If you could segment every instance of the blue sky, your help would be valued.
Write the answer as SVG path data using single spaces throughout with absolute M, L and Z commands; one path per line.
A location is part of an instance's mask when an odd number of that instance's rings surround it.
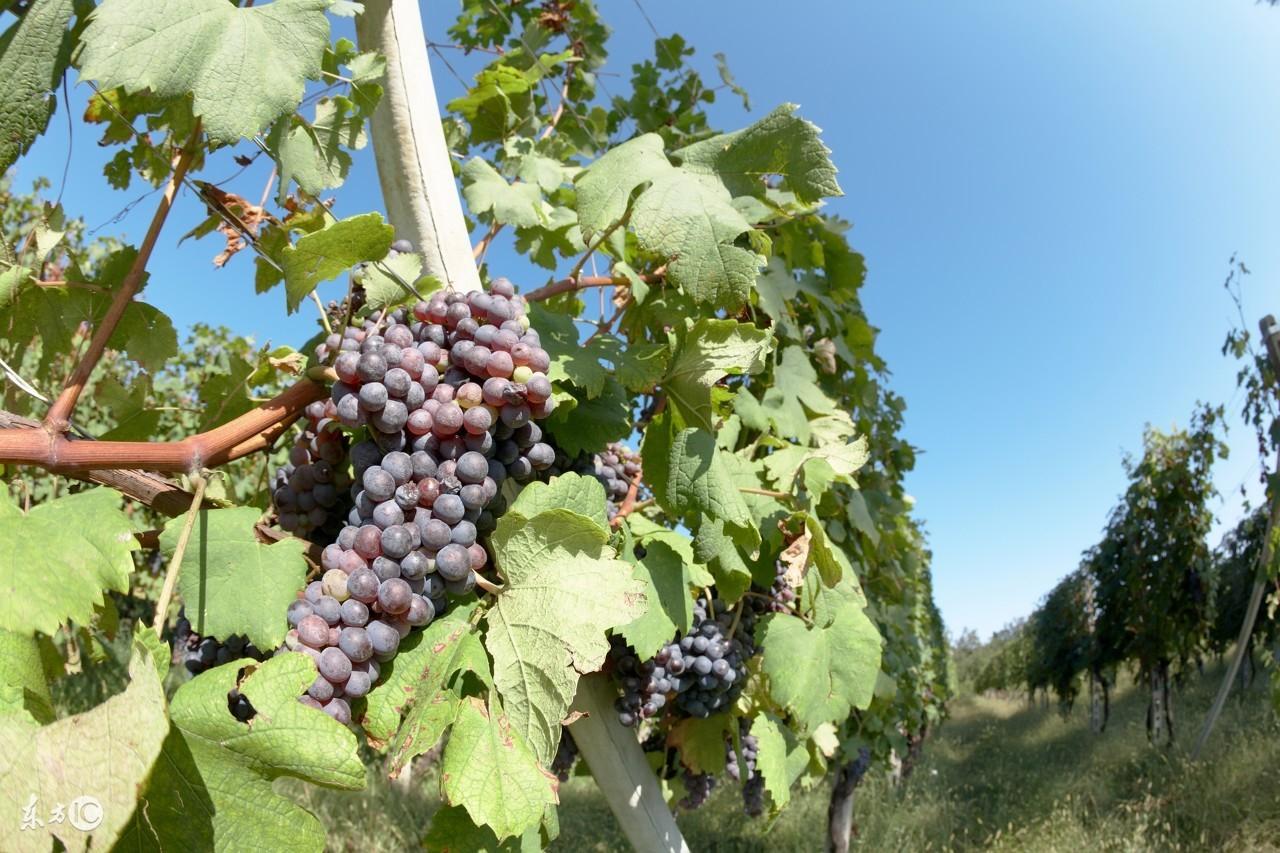
M 701 68 L 714 81 L 711 54 L 723 50 L 737 79 L 752 94 L 752 114 L 728 96 L 712 110 L 718 126 L 740 126 L 787 100 L 823 128 L 846 192 L 830 209 L 855 223 L 853 243 L 867 258 L 869 274 L 864 300 L 897 389 L 908 401 L 907 437 L 924 451 L 908 484 L 931 536 L 937 597 L 949 628 L 974 627 L 984 635 L 1026 612 L 1098 537 L 1107 513 L 1124 487 L 1121 456 L 1139 447 L 1143 425 L 1185 424 L 1196 400 L 1234 400 L 1234 366 L 1217 353 L 1234 312 L 1220 285 L 1235 252 L 1254 270 L 1245 294 L 1249 321 L 1278 308 L 1272 283 L 1280 272 L 1280 171 L 1274 167 L 1280 130 L 1280 11 L 1245 0 L 1094 2 L 879 3 L 644 0 L 644 8 L 662 35 L 678 31 L 697 49 Z M 177 237 L 200 218 L 199 206 L 186 198 L 156 252 L 147 297 L 184 328 L 197 321 L 221 323 L 262 340 L 299 344 L 314 331 L 313 313 L 283 317 L 281 292 L 255 297 L 247 256 L 222 271 L 212 270 L 213 240 L 177 245 Z M 98 176 L 105 156 L 89 129 L 77 123 L 64 205 L 99 227 L 145 191 L 108 191 Z M 614 30 L 613 71 L 652 51 L 653 35 L 634 2 L 606 0 L 602 9 Z M 1233 419 L 1233 456 L 1217 468 L 1223 525 L 1239 517 L 1238 485 L 1257 480 L 1251 435 Z M 19 164 L 19 186 L 39 173 L 58 180 L 67 153 L 65 114 L 60 110 L 42 147 Z M 363 156 L 337 199 L 343 216 L 380 207 L 371 156 Z M 101 232 L 139 239 L 155 202 L 151 196 Z M 429 36 L 442 42 L 451 3 L 434 3 L 426 19 Z M 268 171 L 258 163 L 231 186 L 256 199 Z M 218 180 L 236 170 L 224 156 L 200 176 Z M 444 101 L 459 86 L 436 62 Z M 514 258 L 505 242 L 489 255 L 496 267 Z M 82 87 L 71 94 L 77 117 L 85 97 Z

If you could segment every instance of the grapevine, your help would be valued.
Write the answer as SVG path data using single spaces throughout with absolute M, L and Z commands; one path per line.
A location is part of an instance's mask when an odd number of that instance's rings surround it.
M 915 463 L 858 293 L 864 282 L 845 224 L 824 203 L 842 192 L 822 133 L 793 104 L 723 133 L 707 117 L 715 91 L 680 38 L 660 39 L 614 97 L 598 90 L 609 32 L 593 3 L 464 5 L 449 38 L 477 68 L 474 85 L 413 98 L 430 81 L 413 4 L 18 3 L 0 53 L 19 85 L 0 141 L 0 173 L 42 138 L 62 79 L 86 102 L 70 119 L 100 133 L 110 185 L 142 197 L 150 221 L 136 247 L 88 232 L 108 211 L 67 211 L 3 187 L 0 344 L 5 376 L 17 389 L 0 413 L 0 536 L 49 593 L 0 615 L 14 743 L 39 744 L 40 755 L 129 755 L 112 771 L 108 817 L 88 839 L 51 824 L 40 844 L 74 848 L 322 850 L 330 840 L 308 801 L 283 796 L 283 775 L 302 788 L 360 789 L 378 771 L 437 788 L 428 846 L 532 847 L 555 841 L 560 787 L 615 772 L 636 788 L 608 800 L 633 844 L 681 843 L 674 814 L 700 806 L 727 777 L 740 790 L 744 812 L 771 819 L 830 772 L 863 759 L 884 766 L 919 741 L 946 706 L 946 655 L 927 548 L 902 480 Z M 201 325 L 183 333 L 155 304 L 156 256 L 197 246 L 238 286 L 318 321 L 312 340 L 265 344 Z M 46 676 L 74 669 L 73 650 L 126 643 L 124 691 L 60 727 Z M 342 188 L 357 158 L 377 169 L 387 215 L 353 210 Z M 547 278 L 521 291 L 492 268 L 510 249 Z M 12 755 L 14 787 L 67 798 L 38 781 L 37 749 Z M 334 16 L 354 16 L 358 43 L 330 34 Z M 415 758 L 430 753 L 440 772 L 415 776 Z

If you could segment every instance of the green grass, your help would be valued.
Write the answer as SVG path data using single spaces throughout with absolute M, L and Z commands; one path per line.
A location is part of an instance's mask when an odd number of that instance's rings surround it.
M 954 702 L 951 718 L 927 744 L 924 758 L 906 784 L 896 788 L 880 773 L 870 773 L 856 795 L 857 848 L 877 851 L 978 849 L 1056 851 L 1280 850 L 1280 727 L 1268 706 L 1264 676 L 1247 697 L 1230 701 L 1201 763 L 1193 765 L 1186 756 L 1219 681 L 1216 667 L 1202 679 L 1192 679 L 1175 697 L 1177 744 L 1167 751 L 1148 747 L 1144 727 L 1146 699 L 1141 690 L 1125 685 L 1113 699 L 1110 724 L 1102 736 L 1090 734 L 1083 702 L 1065 720 L 1055 709 L 984 697 L 965 697 Z M 332 850 L 410 850 L 423 833 L 437 804 L 429 771 L 414 790 L 400 791 L 373 777 L 367 792 L 347 793 L 289 788 L 331 828 Z M 722 787 L 701 810 L 678 816 L 692 851 L 821 851 L 828 793 L 823 784 L 808 792 L 797 792 L 790 807 L 771 828 L 743 817 L 737 790 Z M 630 849 L 590 779 L 576 777 L 562 789 L 561 836 L 554 849 L 569 851 L 620 851 Z

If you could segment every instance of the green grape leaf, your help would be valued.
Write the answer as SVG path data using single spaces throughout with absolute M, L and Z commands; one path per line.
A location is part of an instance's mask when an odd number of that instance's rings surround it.
M 712 137 L 676 151 L 673 155 L 687 168 L 714 174 L 723 181 L 732 195 L 763 195 L 766 189 L 765 177 L 779 176 L 785 179 L 787 188 L 802 202 L 815 202 L 825 197 L 839 196 L 843 194 L 836 179 L 836 169 L 830 158 L 830 151 L 821 140 L 819 128 L 795 114 L 797 105 L 783 104 L 755 123 L 741 130 Z
M 772 332 L 751 324 L 728 320 L 704 318 L 689 327 L 675 351 L 667 374 L 661 382 L 671 403 L 679 409 L 687 424 L 712 431 L 711 388 L 727 376 L 756 373 L 763 368 L 773 343 Z
M 635 138 L 611 149 L 578 175 L 576 182 L 576 207 L 584 239 L 590 241 L 619 221 L 625 214 L 634 192 L 643 185 L 674 170 L 665 155 L 663 139 L 658 135 L 650 133 Z
M 494 222 L 519 227 L 532 227 L 544 224 L 542 193 L 536 185 L 519 182 L 509 183 L 484 159 L 476 156 L 466 163 L 461 169 L 462 193 L 473 216 L 490 213 Z
M 352 162 L 350 151 L 363 149 L 368 142 L 365 127 L 366 107 L 346 97 L 324 97 L 315 104 L 314 120 L 309 124 L 291 115 L 277 122 L 267 140 L 267 145 L 278 161 L 280 174 L 278 202 L 284 204 L 291 180 L 310 195 L 317 195 L 324 190 L 339 187 L 344 183 Z M 380 96 L 380 87 L 371 86 L 376 93 L 367 109 L 372 108 Z
M 847 517 L 857 530 L 866 535 L 873 545 L 879 545 L 880 534 L 869 512 L 865 498 L 859 490 L 851 490 L 847 495 L 843 496 Z
M 459 693 L 448 688 L 455 674 L 462 672 L 474 673 L 486 685 L 492 686 L 488 660 L 477 634 L 461 612 L 450 611 L 445 618 L 435 621 L 423 631 L 414 633 L 402 643 L 396 658 L 383 665 L 383 672 L 378 684 L 369 694 L 363 725 L 372 741 L 389 742 L 390 772 L 395 776 L 415 757 L 432 748 L 452 722 L 460 700 Z
M 631 397 L 616 379 L 607 379 L 600 395 L 590 399 L 570 398 L 575 405 L 559 404 L 547 420 L 544 429 L 556 437 L 557 444 L 568 454 L 575 455 L 583 451 L 595 451 L 613 441 L 621 440 L 631 433 Z
M 39 646 L 35 638 L 6 631 L 0 631 L 0 718 L 16 715 L 33 724 L 40 725 L 52 722 L 55 717 L 52 698 L 41 660 Z
M 134 569 L 132 552 L 139 549 L 132 522 L 124 513 L 119 495 L 110 488 L 97 487 L 71 494 L 33 508 L 29 517 L 41 519 L 77 532 L 94 546 L 101 558 L 99 573 L 106 588 L 121 592 L 128 592 L 129 578 Z
M 384 222 L 379 213 L 368 213 L 335 222 L 318 231 L 304 235 L 295 244 L 285 247 L 281 254 L 286 290 L 288 312 L 296 311 L 301 302 L 322 282 L 335 277 L 361 261 L 379 261 L 385 257 L 394 238 L 394 229 Z
M 68 63 L 72 40 L 68 26 L 75 9 L 74 0 L 36 0 L 0 37 L 0 79 L 6 82 L 0 92 L 0 174 L 5 173 L 45 129 L 56 105 L 56 93 Z
M 682 762 L 694 772 L 718 775 L 724 771 L 726 764 L 726 744 L 730 731 L 729 724 L 733 718 L 728 714 L 717 714 L 706 718 L 689 717 L 679 721 L 672 729 L 667 740 L 669 745 L 679 748 Z
M 356 790 L 366 785 L 355 734 L 320 711 L 303 705 L 297 700 L 318 675 L 314 663 L 303 654 L 291 653 L 273 657 L 259 665 L 236 661 L 210 670 L 184 684 L 174 696 L 170 709 L 171 724 L 161 754 L 119 849 L 228 851 L 263 850 L 322 851 L 325 845 L 325 829 L 313 815 L 273 790 L 273 780 L 286 775 L 329 787 Z M 246 723 L 238 722 L 228 710 L 228 694 L 234 687 L 248 699 L 256 714 Z M 138 796 L 131 790 L 130 803 Z
M 616 365 L 616 378 L 632 393 L 644 393 L 652 391 L 656 384 L 667 374 L 670 357 L 670 348 L 664 344 L 650 344 L 641 342 L 631 344 L 616 358 L 612 359 Z
M 808 423 L 809 441 L 813 446 L 808 447 L 792 445 L 775 449 L 764 461 L 769 480 L 782 490 L 792 491 L 803 467 L 815 460 L 820 460 L 830 467 L 834 481 L 850 484 L 854 482 L 852 475 L 865 464 L 869 457 L 866 437 L 855 437 L 853 424 L 848 415 L 842 412 L 814 419 Z
M 132 560 L 126 570 L 123 561 L 134 544 L 132 526 L 119 507 L 107 508 L 102 494 L 91 492 L 92 497 L 68 496 L 37 506 L 26 517 L 6 503 L 9 510 L 0 515 L 0 542 L 6 543 L 0 553 L 0 628 L 28 636 L 37 631 L 52 635 L 67 619 L 88 625 L 96 607 L 104 603 L 103 589 L 127 592 Z M 40 578 L 40 583 L 31 583 L 33 577 Z
M 93 389 L 94 400 L 110 413 L 116 425 L 98 436 L 102 440 L 140 441 L 149 439 L 155 433 L 163 412 L 149 407 L 148 400 L 150 385 L 143 376 L 133 382 L 133 388 L 125 388 L 113 375 L 105 375 L 96 384 Z
M 769 615 L 757 630 L 763 652 L 762 669 L 768 680 L 769 694 L 777 705 L 786 709 L 803 729 L 812 729 L 825 722 L 842 722 L 854 708 L 866 708 L 870 703 L 880 665 L 881 636 L 862 609 L 847 598 L 832 603 L 830 624 L 811 627 L 795 616 L 780 614 Z
M 717 180 L 680 170 L 673 171 L 655 180 L 636 200 L 631 213 L 630 225 L 642 250 L 667 258 L 666 278 L 697 301 L 732 310 L 741 306 L 751 291 L 764 258 L 755 252 L 736 245 L 739 238 L 751 231 L 751 225 L 732 204 L 729 194 Z
M 425 848 L 430 853 L 520 853 L 526 849 L 518 838 L 509 838 L 500 842 L 492 830 L 487 827 L 476 826 L 463 807 L 440 807 L 432 816 L 428 832 L 424 840 Z
M 741 528 L 752 528 L 752 517 L 730 471 L 721 459 L 722 453 L 717 447 L 712 433 L 699 429 L 685 429 L 676 434 L 672 440 L 668 456 L 665 506 L 676 515 L 688 518 L 701 514 L 720 519 Z
M 603 485 L 593 476 L 585 476 L 574 473 L 566 473 L 553 478 L 548 483 L 534 482 L 524 487 L 508 509 L 507 514 L 515 513 L 525 518 L 532 518 L 543 512 L 555 509 L 564 509 L 589 518 L 603 528 L 607 528 L 606 500 Z
M 257 135 L 280 116 L 294 112 L 302 99 L 306 80 L 320 79 L 324 51 L 329 41 L 329 25 L 325 13 L 330 0 L 279 0 L 254 8 L 239 8 L 222 0 L 189 0 L 181 4 L 160 0 L 105 0 L 95 9 L 81 38 L 83 48 L 79 57 L 81 77 L 95 81 L 103 88 L 123 87 L 131 93 L 146 89 L 163 98 L 193 97 L 193 108 L 211 139 L 226 144 Z
M 508 514 L 501 519 L 490 541 L 505 586 L 486 616 L 485 645 L 493 659 L 495 682 L 513 726 L 543 766 L 549 765 L 560 740 L 560 726 L 573 700 L 579 676 L 600 669 L 609 648 L 605 631 L 633 622 L 645 608 L 643 585 L 632 578 L 631 566 L 616 559 L 605 528 L 588 517 L 557 508 L 529 518 Z
M 642 616 L 621 628 L 621 634 L 643 659 L 648 659 L 679 632 L 684 633 L 691 629 L 693 617 L 693 600 L 689 590 L 692 580 L 688 564 L 682 555 L 661 539 L 651 539 L 645 546 L 645 557 L 636 563 L 635 577 L 645 584 L 645 595 L 649 605 Z
M 693 543 L 695 557 L 707 564 L 714 579 L 720 597 L 730 602 L 735 601 L 749 588 L 752 581 L 752 571 L 744 562 L 734 535 L 735 528 L 726 529 L 724 519 L 702 516 L 696 526 L 696 533 Z M 738 536 L 746 540 L 745 544 L 750 547 L 756 544 L 750 536 L 739 532 Z M 750 533 L 759 536 L 758 532 L 752 527 Z
M 556 778 L 541 768 L 538 758 L 521 736 L 517 725 L 492 704 L 487 707 L 479 698 L 468 698 L 461 703 L 442 761 L 441 788 L 450 804 L 464 807 L 475 824 L 489 827 L 500 840 L 521 834 L 540 823 L 545 809 L 558 802 Z
M 761 774 L 772 805 L 771 813 L 776 814 L 786 807 L 790 800 L 791 785 L 795 780 L 790 770 L 791 761 L 790 757 L 797 747 L 782 723 L 775 717 L 769 714 L 762 714 L 752 721 L 751 732 L 757 739 L 756 770 Z
M 415 298 L 400 282 L 411 284 L 423 297 L 444 286 L 437 277 L 422 274 L 422 256 L 416 253 L 399 253 L 393 257 L 389 255 L 377 264 L 371 264 L 365 267 L 359 280 L 366 292 L 366 305 L 375 310 L 393 306 Z
M 806 408 L 818 415 L 831 414 L 838 411 L 836 404 L 819 388 L 817 374 L 805 352 L 796 344 L 783 349 L 781 362 L 775 370 L 772 384 L 764 395 L 762 403 L 780 436 L 794 438 L 802 443 L 808 443 L 811 428 Z
M 266 546 L 257 540 L 253 529 L 261 513 L 250 506 L 216 510 L 201 510 L 195 522 L 180 571 L 179 588 L 187 615 L 196 633 L 221 639 L 237 634 L 244 635 L 261 650 L 271 649 L 282 642 L 288 627 L 284 614 L 305 581 L 307 566 L 303 556 L 305 547 L 301 540 L 287 539 Z M 160 546 L 171 559 L 186 516 L 169 519 L 160 537 Z
M 798 327 L 792 313 L 792 304 L 799 291 L 799 286 L 781 258 L 773 257 L 764 272 L 758 279 L 756 285 L 756 293 L 760 306 L 782 333 L 784 337 L 795 338 L 800 337 Z
M 501 140 L 518 120 L 518 114 L 528 110 L 530 103 L 529 93 L 537 79 L 510 64 L 499 64 L 482 70 L 476 77 L 476 84 L 467 94 L 448 103 L 446 108 L 463 116 L 471 126 L 471 141 L 477 143 Z
M 609 336 L 598 336 L 588 347 L 579 344 L 579 332 L 573 319 L 570 315 L 549 311 L 536 303 L 530 307 L 529 313 L 532 327 L 540 333 L 542 345 L 552 361 L 547 375 L 552 381 L 558 383 L 569 382 L 584 390 L 589 398 L 600 396 L 609 377 L 609 372 L 601 363 L 601 358 L 608 357 L 610 349 L 604 342 L 611 339 L 616 345 L 616 339 Z
M 5 833 L 7 851 L 49 851 L 54 836 L 69 850 L 107 849 L 130 824 L 139 791 L 158 759 L 168 726 L 164 691 L 149 649 L 136 643 L 132 648 L 128 688 L 89 711 L 38 728 L 19 717 L 0 716 L 0 802 L 15 822 Z M 88 832 L 75 828 L 69 821 L 49 821 L 50 814 L 61 804 L 65 813 L 101 816 L 101 823 Z M 17 819 L 29 805 L 45 826 L 17 833 Z M 86 803 L 87 797 L 97 801 L 97 809 Z

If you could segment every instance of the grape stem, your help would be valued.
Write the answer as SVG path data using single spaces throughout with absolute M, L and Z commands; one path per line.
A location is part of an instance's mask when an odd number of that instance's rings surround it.
M 790 493 L 757 488 L 745 487 L 738 487 L 741 493 L 775 498 L 780 499 L 791 499 L 795 496 Z
M 201 508 L 207 480 L 202 476 L 198 475 L 194 478 L 195 488 L 192 501 L 187 513 L 172 557 L 167 568 L 164 582 L 157 604 L 153 627 L 157 634 L 161 632 L 167 620 L 167 612 L 176 584 L 183 559 L 198 513 Z
M 497 595 L 501 593 L 506 587 L 499 585 L 493 583 L 477 573 L 476 576 L 476 586 L 491 594 Z
M 141 469 L 166 472 L 193 472 L 208 467 L 214 467 L 267 448 L 294 422 L 308 404 L 327 396 L 327 386 L 309 379 L 302 379 L 259 407 L 212 430 L 172 442 L 114 441 L 79 441 L 47 428 L 26 428 L 27 424 L 17 423 L 12 428 L 0 428 L 0 463 L 36 465 L 50 472 L 102 474 L 100 469 Z M 16 416 L 0 412 L 0 427 L 13 422 Z
M 147 264 L 185 176 L 196 154 L 200 150 L 201 122 L 197 119 L 191 134 L 174 159 L 172 173 L 133 263 L 121 282 L 107 311 L 95 329 L 90 342 L 68 378 L 62 391 L 49 410 L 44 420 L 45 427 L 52 433 L 61 434 L 67 431 L 71 414 L 95 367 L 105 351 L 108 342 L 134 297 L 141 288 Z
M 525 299 L 530 302 L 544 301 L 563 293 L 596 287 L 608 287 L 613 286 L 624 287 L 629 285 L 629 279 L 622 276 L 575 276 L 567 277 L 525 294 Z M 640 275 L 641 282 L 652 283 L 661 280 L 665 273 L 665 267 L 661 267 L 650 274 Z

